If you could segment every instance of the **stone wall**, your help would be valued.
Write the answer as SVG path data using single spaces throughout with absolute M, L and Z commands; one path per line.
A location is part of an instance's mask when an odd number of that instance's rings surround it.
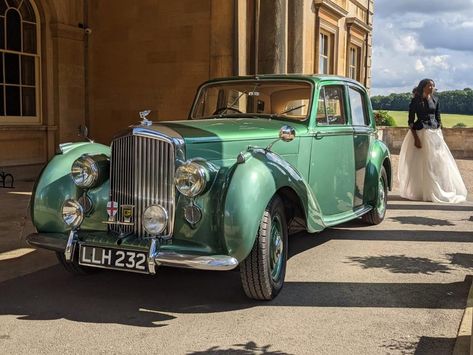
M 473 159 L 473 128 L 443 128 L 442 131 L 446 142 L 455 158 L 464 159 Z M 378 137 L 386 143 L 392 154 L 399 154 L 402 143 L 409 129 L 406 127 L 378 127 Z

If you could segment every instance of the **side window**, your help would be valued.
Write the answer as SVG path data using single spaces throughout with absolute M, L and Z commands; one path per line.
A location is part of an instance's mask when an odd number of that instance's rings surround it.
M 344 111 L 343 98 L 343 86 L 324 86 L 321 90 L 319 95 L 317 115 L 317 125 L 343 125 L 347 123 L 346 116 Z
M 362 126 L 369 125 L 369 118 L 366 112 L 365 101 L 363 98 L 363 93 L 355 89 L 350 87 L 349 92 L 351 111 L 352 123 L 353 125 Z

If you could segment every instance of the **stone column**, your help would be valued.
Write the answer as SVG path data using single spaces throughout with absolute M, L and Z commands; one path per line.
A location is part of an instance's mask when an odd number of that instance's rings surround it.
M 284 0 L 260 0 L 259 23 L 258 50 L 258 73 L 264 74 L 275 73 L 286 73 L 286 36 L 287 2 Z
M 287 56 L 287 73 L 303 73 L 303 66 L 304 54 L 303 50 L 304 36 L 304 0 L 293 0 L 288 3 L 288 15 Z

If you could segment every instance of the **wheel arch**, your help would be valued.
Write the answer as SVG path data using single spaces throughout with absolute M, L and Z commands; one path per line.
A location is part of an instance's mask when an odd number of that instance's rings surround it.
M 79 143 L 72 143 L 63 149 L 61 153 L 54 156 L 43 169 L 37 180 L 32 193 L 31 202 L 31 213 L 32 221 L 39 232 L 55 232 L 62 233 L 66 232 L 66 228 L 61 216 L 61 210 L 63 202 L 69 198 L 78 198 L 79 190 L 72 181 L 70 174 L 72 163 L 79 157 L 84 154 L 104 154 L 110 157 L 110 147 L 101 144 L 81 142 Z M 109 183 L 107 180 L 99 187 L 95 189 L 96 193 L 93 195 L 108 197 L 108 191 Z
M 241 261 L 246 258 L 252 249 L 260 223 L 261 219 L 268 204 L 275 194 L 279 194 L 285 205 L 297 206 L 299 212 L 304 216 L 309 232 L 319 231 L 324 228 L 318 206 L 310 189 L 303 178 L 293 167 L 277 154 L 261 149 L 255 149 L 248 154 L 244 163 L 237 163 L 233 169 L 229 183 L 226 190 L 223 205 L 223 221 L 222 226 L 225 246 L 229 254 Z M 284 206 L 286 213 L 289 207 Z
M 392 190 L 392 168 L 389 151 L 385 143 L 379 140 L 375 140 L 371 145 L 366 167 L 364 203 L 371 205 L 377 200 L 377 191 L 378 181 L 382 166 L 386 171 L 388 182 L 388 189 Z

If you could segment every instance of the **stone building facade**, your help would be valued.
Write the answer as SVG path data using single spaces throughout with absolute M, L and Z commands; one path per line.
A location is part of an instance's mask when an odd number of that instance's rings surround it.
M 353 77 L 369 88 L 370 82 L 373 0 L 138 0 L 0 0 L 0 52 L 1 56 L 0 111 L 0 169 L 16 171 L 23 166 L 20 175 L 33 175 L 54 154 L 59 143 L 79 140 L 76 129 L 81 123 L 89 126 L 91 138 L 108 144 L 115 132 L 137 121 L 139 110 L 152 109 L 151 120 L 170 120 L 186 118 L 197 86 L 205 80 L 216 77 L 265 73 L 327 73 Z

